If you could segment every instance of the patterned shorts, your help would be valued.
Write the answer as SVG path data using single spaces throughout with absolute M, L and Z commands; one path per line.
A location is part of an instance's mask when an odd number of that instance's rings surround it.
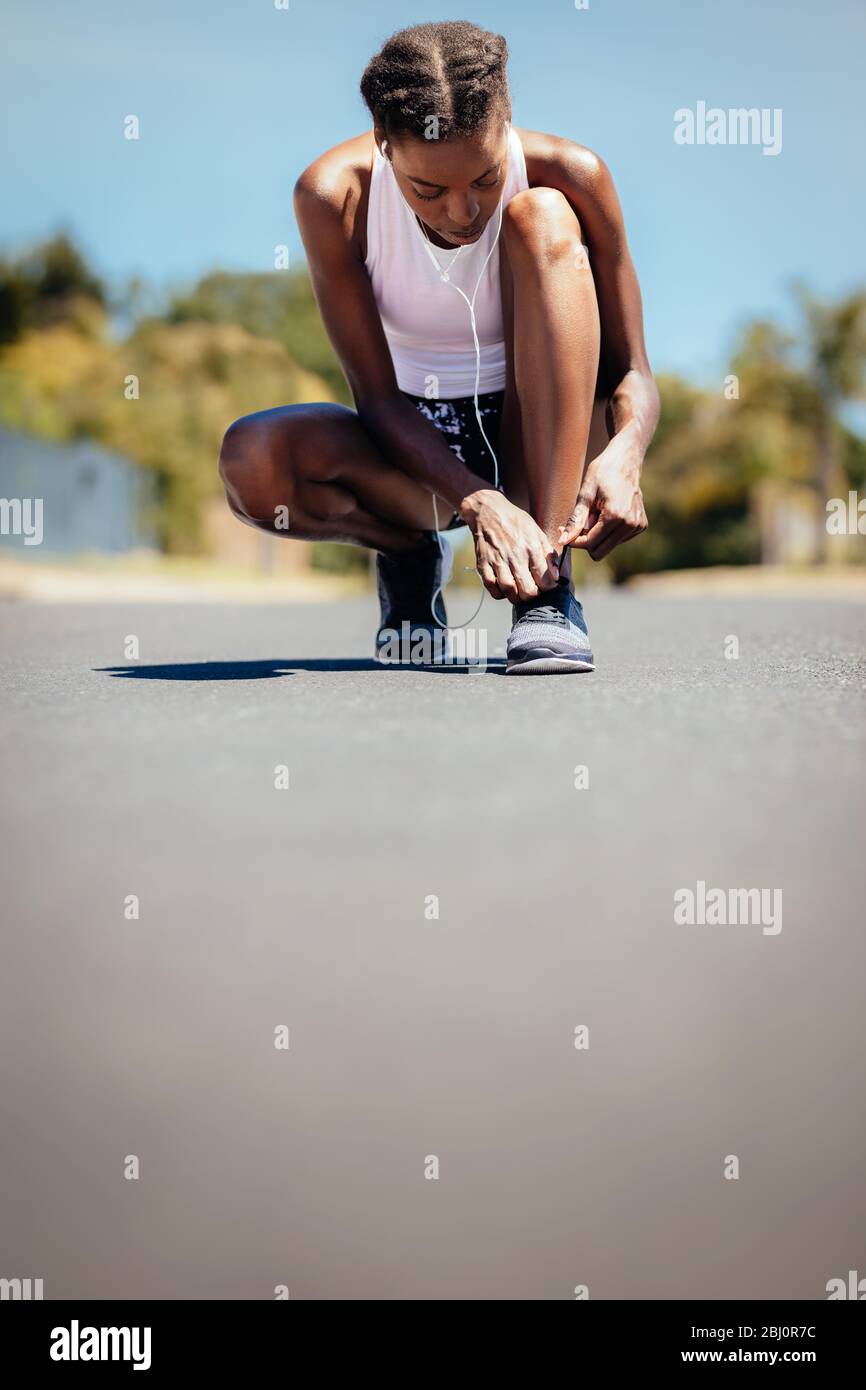
M 484 478 L 493 485 L 495 481 L 494 462 L 479 428 L 472 397 L 444 400 L 424 398 L 404 393 L 416 407 L 442 434 L 445 441 L 463 464 L 473 472 Z M 498 458 L 499 454 L 499 431 L 504 391 L 479 394 L 479 409 L 485 432 Z M 455 512 L 443 529 L 450 529 L 463 524 Z

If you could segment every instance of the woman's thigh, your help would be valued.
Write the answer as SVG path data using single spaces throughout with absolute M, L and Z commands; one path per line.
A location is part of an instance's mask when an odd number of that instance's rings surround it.
M 247 519 L 266 521 L 278 506 L 287 506 L 289 514 L 323 522 L 353 496 L 364 509 L 394 525 L 419 530 L 433 525 L 430 493 L 387 462 L 353 409 L 332 403 L 306 403 L 270 409 L 240 418 L 226 432 L 219 465 L 230 505 Z

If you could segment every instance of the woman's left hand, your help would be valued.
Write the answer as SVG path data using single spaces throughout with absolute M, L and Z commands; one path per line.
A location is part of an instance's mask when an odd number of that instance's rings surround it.
M 640 485 L 642 452 L 624 433 L 613 437 L 605 449 L 587 467 L 574 510 L 569 520 L 554 539 L 557 548 L 568 546 L 585 550 L 595 562 L 601 560 L 617 546 L 641 534 L 648 525 Z

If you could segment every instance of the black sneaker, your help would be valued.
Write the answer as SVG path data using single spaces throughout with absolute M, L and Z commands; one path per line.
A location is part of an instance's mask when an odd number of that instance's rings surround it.
M 594 666 L 590 642 L 581 604 L 574 597 L 569 577 L 561 575 L 556 588 L 542 593 L 536 598 L 519 603 L 513 607 L 513 625 L 507 644 L 507 674 L 541 674 L 565 672 L 592 671 Z
M 435 532 L 428 532 L 417 546 L 395 555 L 377 554 L 377 585 L 380 604 L 380 626 L 376 636 L 375 659 L 385 664 L 434 664 L 449 659 L 450 649 L 446 612 L 442 591 L 449 578 L 453 556 L 450 544 L 443 538 L 441 551 Z

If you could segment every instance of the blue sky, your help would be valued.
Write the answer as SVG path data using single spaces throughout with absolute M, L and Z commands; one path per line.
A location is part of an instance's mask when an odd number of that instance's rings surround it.
M 863 283 L 866 182 L 863 176 L 865 6 L 861 0 L 594 0 L 581 12 L 571 0 L 474 0 L 464 5 L 375 0 L 291 0 L 288 11 L 275 9 L 274 0 L 38 0 L 3 0 L 5 47 L 0 62 L 3 185 L 0 248 L 14 251 L 64 225 L 75 234 L 98 270 L 116 284 L 136 273 L 160 287 L 183 285 L 211 268 L 272 269 L 274 244 L 287 242 L 296 263 L 301 253 L 290 201 L 294 178 L 319 152 L 368 126 L 357 88 L 362 67 L 391 31 L 422 20 L 462 17 L 504 33 L 509 41 L 515 124 L 568 136 L 600 153 L 613 171 L 643 292 L 650 364 L 711 385 L 722 376 L 739 324 L 760 313 L 790 322 L 787 282 L 803 276 L 819 294 L 837 296 Z M 775 158 L 750 145 L 680 146 L 673 141 L 674 111 L 701 102 L 720 107 L 782 108 L 782 150 Z M 141 119 L 140 141 L 123 139 L 123 118 L 132 113 Z

